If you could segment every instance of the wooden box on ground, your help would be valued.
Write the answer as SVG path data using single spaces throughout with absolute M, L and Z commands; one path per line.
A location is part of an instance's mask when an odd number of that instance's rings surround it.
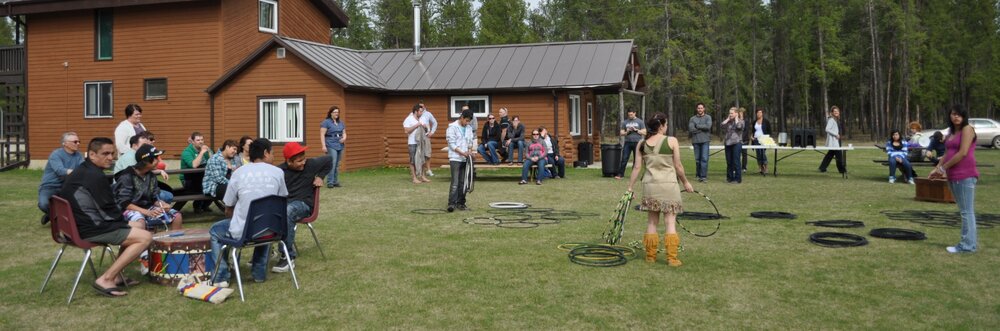
M 915 200 L 924 201 L 941 202 L 954 203 L 955 201 L 946 180 L 934 180 L 923 178 L 915 178 L 916 188 L 916 193 Z

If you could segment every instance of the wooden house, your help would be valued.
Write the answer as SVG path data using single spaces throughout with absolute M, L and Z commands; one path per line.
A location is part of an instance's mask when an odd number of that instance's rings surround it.
M 99 1 L 20 0 L 7 2 L 6 15 L 23 15 L 26 26 L 28 149 L 33 159 L 41 159 L 58 146 L 61 132 L 76 130 L 84 140 L 97 136 L 112 136 L 115 126 L 125 118 L 122 109 L 131 102 L 142 105 L 144 126 L 157 135 L 157 144 L 175 158 L 187 144 L 186 137 L 193 131 L 201 131 L 213 146 L 244 135 L 268 137 L 277 143 L 277 156 L 283 142 L 304 142 L 312 156 L 321 155 L 319 127 L 330 105 L 340 105 L 348 134 L 343 165 L 346 169 L 407 164 L 406 137 L 401 124 L 415 103 L 424 102 L 440 123 L 432 144 L 443 148 L 445 127 L 458 116 L 456 107 L 468 103 L 482 117 L 505 106 L 529 128 L 545 126 L 559 138 L 562 152 L 569 161 L 577 160 L 577 143 L 600 143 L 601 116 L 595 107 L 597 94 L 641 93 L 644 84 L 634 44 L 627 40 L 439 48 L 365 51 L 329 46 L 331 29 L 347 26 L 346 16 L 333 0 L 167 0 Z M 447 154 L 435 151 L 434 164 L 444 164 Z

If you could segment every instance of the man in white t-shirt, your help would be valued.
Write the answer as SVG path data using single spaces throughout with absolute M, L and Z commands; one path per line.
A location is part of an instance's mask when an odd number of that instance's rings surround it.
M 250 143 L 249 154 L 251 162 L 236 169 L 232 174 L 223 201 L 226 206 L 226 216 L 230 218 L 214 223 L 210 230 L 212 250 L 216 263 L 220 263 L 217 274 L 213 275 L 216 286 L 227 287 L 230 274 L 225 257 L 221 257 L 221 238 L 242 238 L 250 205 L 253 200 L 273 195 L 287 196 L 288 192 L 285 184 L 283 170 L 271 164 L 273 159 L 271 142 L 264 138 L 260 138 Z M 266 281 L 269 246 L 259 246 L 254 248 L 251 273 L 255 282 L 261 282 Z
M 407 140 L 409 155 L 409 165 L 412 182 L 416 184 L 431 181 L 425 177 L 421 169 L 415 169 L 418 143 L 417 138 L 418 133 L 417 128 L 422 127 L 429 131 L 428 125 L 420 120 L 423 113 L 423 109 L 420 104 L 415 104 L 411 110 L 411 114 L 407 116 L 403 123 L 404 130 L 408 136 Z

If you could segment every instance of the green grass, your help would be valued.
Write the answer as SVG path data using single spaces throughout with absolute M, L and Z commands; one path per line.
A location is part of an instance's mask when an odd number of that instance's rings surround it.
M 565 241 L 598 241 L 627 182 L 602 177 L 599 170 L 568 169 L 568 179 L 546 181 L 543 186 L 516 184 L 516 180 L 479 181 L 469 199 L 471 212 L 426 216 L 409 213 L 414 208 L 444 208 L 449 184 L 442 170 L 431 184 L 411 185 L 402 169 L 363 170 L 342 174 L 343 189 L 323 189 L 321 215 L 316 227 L 329 259 L 324 262 L 306 230 L 300 227 L 298 273 L 302 290 L 293 290 L 289 274 L 270 274 L 267 283 L 246 285 L 247 303 L 240 303 L 237 293 L 221 306 L 183 298 L 172 288 L 146 283 L 132 289 L 128 297 L 113 299 L 98 296 L 89 288 L 90 276 L 85 276 L 72 306 L 64 304 L 82 255 L 78 250 L 68 250 L 44 294 L 37 291 L 57 249 L 46 227 L 39 226 L 35 200 L 40 171 L 0 172 L 0 208 L 8 239 L 0 242 L 0 329 L 169 329 L 173 328 L 276 329 L 735 329 L 1000 329 L 1000 274 L 1000 229 L 979 230 L 979 253 L 949 256 L 943 247 L 957 243 L 960 230 L 935 228 L 885 218 L 878 211 L 913 209 L 956 211 L 955 205 L 913 201 L 914 186 L 885 183 L 887 169 L 870 161 L 884 155 L 874 150 L 850 152 L 850 179 L 815 170 L 821 156 L 810 151 L 781 161 L 779 177 L 747 175 L 742 185 L 725 184 L 722 153 L 711 157 L 710 183 L 694 185 L 716 201 L 722 213 L 730 217 L 714 237 L 698 238 L 681 232 L 684 267 L 668 268 L 662 260 L 652 265 L 637 259 L 617 268 L 590 268 L 572 264 L 556 246 Z M 540 207 L 596 212 L 603 216 L 529 229 L 505 229 L 463 224 L 463 217 L 486 215 L 489 201 L 522 201 Z M 822 230 L 802 223 L 819 219 L 853 219 L 865 221 L 867 228 L 844 230 L 861 235 L 876 227 L 903 227 L 927 232 L 927 241 L 907 242 L 871 238 L 868 247 L 827 249 L 806 242 L 808 234 Z M 978 213 L 1000 213 L 1000 170 L 984 167 L 976 192 Z M 640 239 L 645 227 L 645 214 L 631 212 L 623 242 Z M 777 210 L 797 213 L 797 221 L 749 219 L 750 211 Z M 221 215 L 185 215 L 188 227 L 207 227 Z M 978 150 L 979 163 L 1000 166 L 1000 150 Z M 687 210 L 707 212 L 708 204 L 688 194 Z M 710 232 L 715 223 L 691 220 L 690 229 Z M 694 168 L 689 150 L 683 151 L 690 178 Z M 126 270 L 135 278 L 134 266 Z

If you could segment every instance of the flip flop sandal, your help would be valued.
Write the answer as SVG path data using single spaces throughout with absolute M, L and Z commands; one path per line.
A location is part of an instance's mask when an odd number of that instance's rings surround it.
M 92 285 L 92 286 L 98 294 L 108 297 L 121 297 L 127 295 L 127 292 L 117 287 L 108 288 L 104 288 L 99 285 L 95 282 Z M 119 295 L 115 295 L 114 292 L 121 292 L 126 294 Z
M 140 284 L 140 281 L 126 277 L 124 282 L 120 281 L 116 282 L 116 287 L 121 287 L 125 286 L 130 287 L 136 286 Z

